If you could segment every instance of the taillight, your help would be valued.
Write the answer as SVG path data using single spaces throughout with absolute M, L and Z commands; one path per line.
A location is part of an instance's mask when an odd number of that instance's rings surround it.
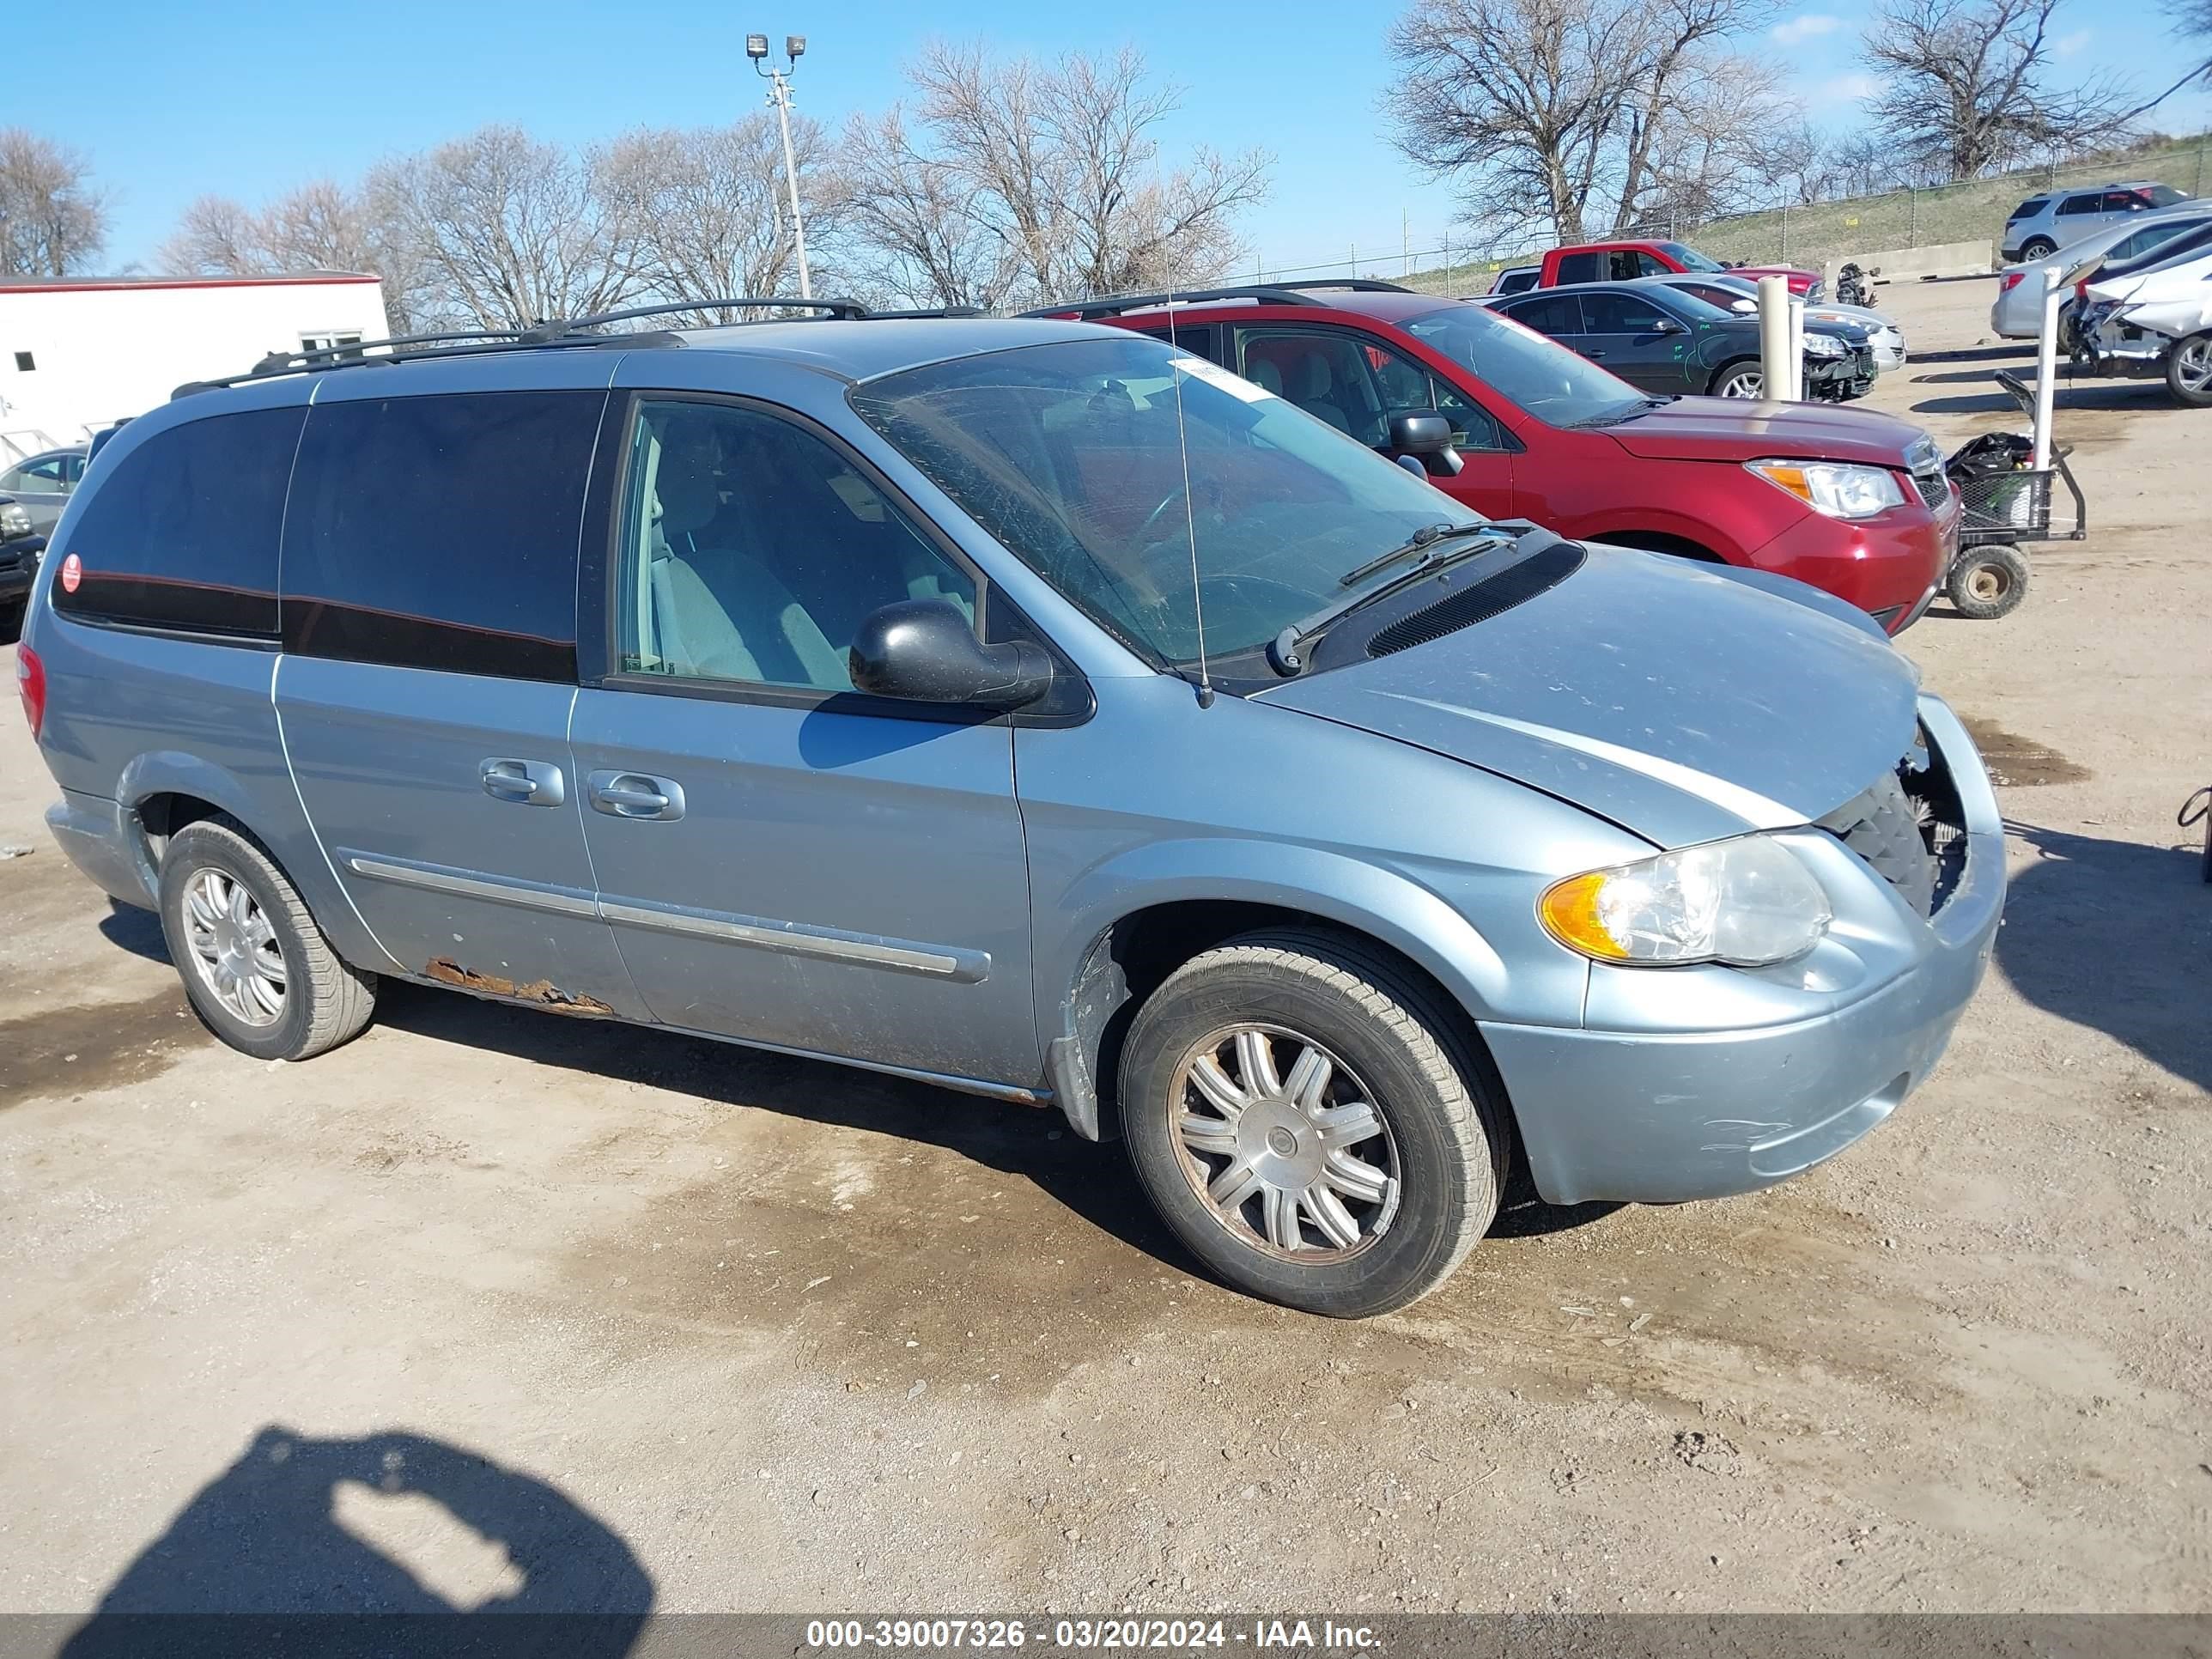
M 2021 271 L 2009 271 L 2002 276 L 2001 292 L 2008 292 L 2021 283 L 2024 279 L 2025 273 Z
M 46 679 L 42 662 L 36 653 L 25 642 L 17 645 L 16 674 L 20 696 L 32 735 L 35 738 L 39 736 L 45 714 L 46 700 Z

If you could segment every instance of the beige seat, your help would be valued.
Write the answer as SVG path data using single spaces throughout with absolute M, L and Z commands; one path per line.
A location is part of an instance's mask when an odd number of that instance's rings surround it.
M 654 625 L 659 653 L 675 672 L 689 676 L 844 690 L 852 689 L 847 662 L 788 591 L 746 556 L 718 550 L 694 553 L 696 562 L 672 555 L 653 560 L 652 577 Z

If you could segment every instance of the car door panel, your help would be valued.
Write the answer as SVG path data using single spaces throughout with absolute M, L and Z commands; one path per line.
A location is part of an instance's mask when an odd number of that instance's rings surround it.
M 1694 335 L 1678 325 L 1669 331 L 1660 325 L 1675 321 L 1660 307 L 1647 299 L 1631 295 L 1594 292 L 1582 296 L 1585 332 L 1574 343 L 1583 355 L 1640 389 L 1663 394 L 1686 392 L 1694 389 L 1689 361 L 1693 352 Z
M 577 533 L 605 392 L 524 385 L 499 391 L 386 398 L 367 375 L 316 403 L 300 442 L 284 521 L 279 603 L 283 645 L 274 690 L 287 759 L 301 805 L 349 900 L 388 951 L 411 973 L 574 1010 L 645 1016 L 608 927 L 599 918 L 567 733 L 574 697 Z
M 978 616 L 988 601 L 973 572 L 919 528 L 919 515 L 831 434 L 786 410 L 747 399 L 644 392 L 628 400 L 618 441 L 623 461 L 601 478 L 615 553 L 606 592 L 607 673 L 578 695 L 569 739 L 599 902 L 644 1002 L 665 1023 L 769 1046 L 1027 1090 L 1042 1075 L 1030 984 L 1026 860 L 1006 723 L 856 693 L 843 666 L 858 617 L 883 602 L 931 598 Z

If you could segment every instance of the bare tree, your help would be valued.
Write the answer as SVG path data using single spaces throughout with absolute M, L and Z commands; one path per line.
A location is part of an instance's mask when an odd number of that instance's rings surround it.
M 591 182 L 604 217 L 634 228 L 636 280 L 641 288 L 670 300 L 722 295 L 775 295 L 794 287 L 795 242 L 786 204 L 783 155 L 775 120 L 757 112 L 728 127 L 683 131 L 638 131 L 624 137 L 591 156 Z M 832 145 L 817 122 L 794 115 L 792 137 L 808 233 L 821 251 L 830 248 L 844 216 L 846 190 L 833 165 Z M 818 251 L 813 259 L 815 288 L 823 292 L 826 262 Z
M 2069 89 L 2051 86 L 2051 18 L 2063 0 L 1891 0 L 1869 25 L 1865 46 L 1875 64 L 1886 73 L 1884 88 L 1871 106 L 1874 118 L 1903 158 L 1948 179 L 1970 178 L 2054 150 L 2071 150 L 2115 133 L 2128 118 L 2124 100 L 2108 78 L 2098 77 Z
M 1020 278 L 1024 266 L 1013 250 L 976 211 L 961 167 L 915 141 L 902 108 L 896 105 L 879 118 L 856 116 L 849 122 L 842 143 L 851 240 L 866 287 L 902 300 L 940 306 L 997 308 Z
M 385 273 L 388 297 L 396 290 L 410 318 L 438 325 L 514 327 L 619 307 L 643 288 L 641 249 L 627 201 L 608 203 L 594 190 L 589 169 L 561 147 L 534 141 L 516 127 L 491 126 L 419 155 L 380 164 L 370 173 L 364 189 L 369 217 L 410 258 L 405 270 Z
M 157 256 L 161 270 L 185 275 L 278 275 L 319 270 L 365 271 L 383 277 L 387 321 L 395 334 L 413 331 L 419 321 L 412 303 L 422 289 L 416 251 L 404 234 L 378 218 L 369 192 L 323 179 L 279 196 L 256 211 L 223 197 L 201 197 L 189 206 Z
M 1258 150 L 1231 158 L 1199 146 L 1181 167 L 1161 169 L 1158 127 L 1179 105 L 1176 89 L 1149 82 L 1142 55 L 1128 48 L 1108 60 L 1073 53 L 1048 66 L 1027 58 L 994 61 L 979 47 L 931 46 L 908 72 L 916 93 L 912 126 L 903 109 L 848 129 L 854 228 L 880 247 L 885 276 L 914 283 L 915 296 L 942 303 L 996 303 L 1012 293 L 1042 300 L 1091 295 L 1216 274 L 1236 257 L 1235 217 L 1264 195 L 1271 158 Z
M 1716 81 L 1737 82 L 1721 46 L 1727 37 L 1753 27 L 1771 10 L 1771 0 L 1424 0 L 1391 27 L 1388 46 L 1402 74 L 1385 100 L 1399 149 L 1434 174 L 1456 179 L 1469 221 L 1500 240 L 1532 228 L 1573 241 L 1600 224 L 1626 230 L 1698 181 L 1699 167 L 1683 172 L 1680 140 L 1694 127 L 1708 149 L 1724 136 L 1711 118 Z
M 90 182 L 90 163 L 81 153 L 21 128 L 0 128 L 0 275 L 58 277 L 82 272 L 99 259 L 104 249 L 108 225 L 106 198 Z

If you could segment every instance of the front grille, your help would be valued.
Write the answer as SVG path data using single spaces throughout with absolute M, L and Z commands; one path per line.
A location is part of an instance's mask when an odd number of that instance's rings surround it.
M 1378 658 L 1423 644 L 1493 617 L 1534 598 L 1565 580 L 1586 562 L 1585 550 L 1575 543 L 1556 542 L 1538 553 L 1486 579 L 1401 617 L 1376 631 L 1365 647 L 1369 657 Z
M 1816 826 L 1832 834 L 1893 886 L 1917 914 L 1927 918 L 1941 908 L 1963 872 L 1966 845 L 1962 808 L 1947 769 L 1923 728 L 1899 766 L 1833 811 L 1815 821 Z
M 1913 807 L 1897 774 L 1888 774 L 1842 806 L 1817 821 L 1819 826 L 1834 835 L 1899 890 L 1917 914 L 1927 917 L 1933 909 L 1934 862 Z

